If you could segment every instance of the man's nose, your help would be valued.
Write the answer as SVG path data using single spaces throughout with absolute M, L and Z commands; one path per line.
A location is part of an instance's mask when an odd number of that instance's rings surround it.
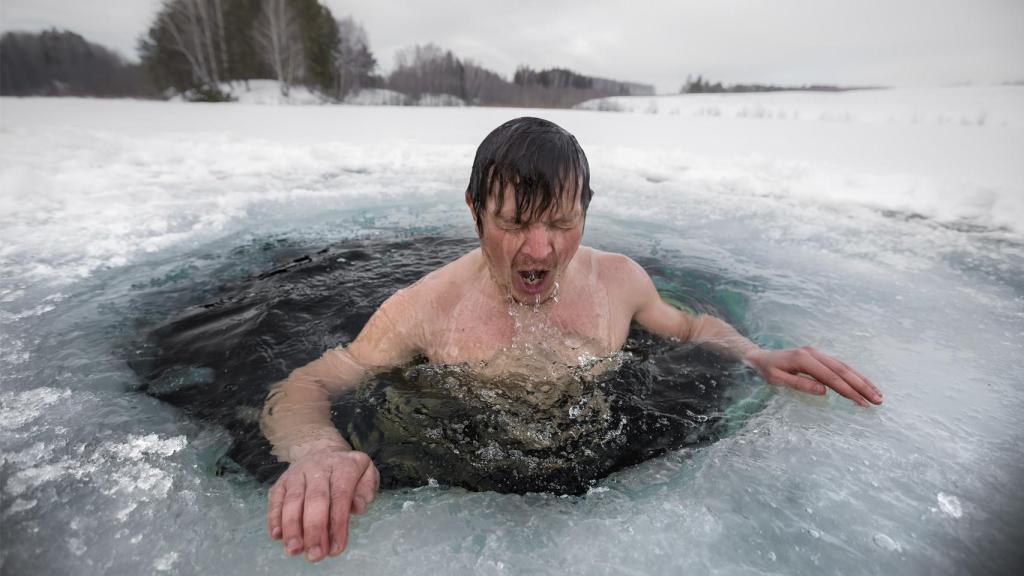
M 549 231 L 546 226 L 540 225 L 535 225 L 528 228 L 522 251 L 524 255 L 529 257 L 534 260 L 546 260 L 551 253 L 553 249 L 551 244 Z

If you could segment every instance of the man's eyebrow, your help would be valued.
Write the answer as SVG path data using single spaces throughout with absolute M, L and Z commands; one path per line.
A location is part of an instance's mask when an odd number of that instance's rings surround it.
M 532 214 L 522 214 L 518 216 L 514 213 L 510 213 L 506 215 L 504 210 L 501 212 L 492 212 L 493 216 L 502 223 L 510 223 L 529 222 L 535 220 Z M 551 215 L 551 211 L 546 211 L 545 215 L 550 215 L 547 221 L 565 221 L 577 219 L 582 216 L 582 211 L 578 206 L 569 212 Z

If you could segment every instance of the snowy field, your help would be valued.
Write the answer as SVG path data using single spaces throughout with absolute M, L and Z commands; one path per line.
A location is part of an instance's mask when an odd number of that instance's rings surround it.
M 579 105 L 578 109 L 700 117 L 775 120 L 796 120 L 850 124 L 873 124 L 927 126 L 957 125 L 970 126 L 1020 127 L 1024 122 L 1024 112 L 1020 105 L 1020 87 L 972 87 L 966 86 L 940 89 L 872 89 L 833 93 L 821 92 L 785 92 L 666 95 L 647 97 L 615 97 L 589 101 Z
M 1024 87 L 960 88 L 822 94 L 798 93 L 617 99 L 594 106 L 623 112 L 352 106 L 265 106 L 66 99 L 0 99 L 0 501 L 0 572 L 13 574 L 204 573 L 530 574 L 539 573 L 914 574 L 1011 573 L 1024 563 L 1024 502 L 1021 498 L 1024 380 Z M 583 498 L 501 495 L 431 487 L 383 493 L 359 524 L 345 556 L 313 567 L 288 558 L 266 538 L 263 526 L 265 487 L 237 475 L 218 476 L 214 463 L 225 450 L 225 433 L 131 390 L 138 380 L 124 362 L 141 293 L 195 294 L 180 307 L 203 301 L 213 281 L 266 268 L 257 254 L 235 262 L 232 250 L 280 238 L 326 243 L 350 237 L 438 231 L 473 234 L 462 200 L 475 146 L 497 124 L 524 113 L 547 117 L 575 133 L 590 157 L 595 196 L 583 242 L 713 272 L 746 287 L 752 338 L 766 344 L 815 344 L 868 374 L 886 392 L 885 406 L 864 411 L 832 395 L 822 400 L 773 390 L 764 409 L 739 432 L 706 448 L 670 454 L 611 476 Z

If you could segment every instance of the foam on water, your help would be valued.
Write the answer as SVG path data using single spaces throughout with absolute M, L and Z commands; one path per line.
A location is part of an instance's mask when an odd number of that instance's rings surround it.
M 747 425 L 716 445 L 673 453 L 615 474 L 582 497 L 499 495 L 428 486 L 383 493 L 354 531 L 352 547 L 331 569 L 383 574 L 759 572 L 926 573 L 965 571 L 1007 573 L 1024 562 L 1017 544 L 1024 536 L 1018 486 L 1024 472 L 1019 456 L 1024 344 L 1024 213 L 1021 202 L 1023 128 L 994 121 L 1020 115 L 1019 91 L 1010 88 L 984 125 L 806 121 L 755 122 L 753 118 L 541 112 L 575 132 L 589 153 L 596 191 L 584 242 L 606 249 L 627 246 L 660 261 L 745 279 L 751 337 L 772 346 L 813 343 L 870 375 L 887 394 L 881 410 L 859 410 L 832 396 L 813 398 L 778 390 Z M 244 276 L 268 267 L 256 251 L 230 253 L 256 238 L 283 237 L 320 241 L 438 229 L 473 234 L 461 197 L 475 144 L 493 127 L 522 111 L 250 108 L 68 100 L 2 99 L 0 109 L 0 449 L 4 453 L 0 568 L 11 573 L 281 573 L 300 569 L 263 535 L 264 488 L 236 473 L 218 477 L 215 463 L 228 449 L 225 431 L 191 420 L 154 399 L 126 392 L 138 382 L 123 362 L 134 288 L 189 287 L 194 297 L 167 307 L 195 305 L 210 294 L 206 279 Z M 778 106 L 814 107 L 798 98 Z M 183 262 L 183 253 L 207 255 Z

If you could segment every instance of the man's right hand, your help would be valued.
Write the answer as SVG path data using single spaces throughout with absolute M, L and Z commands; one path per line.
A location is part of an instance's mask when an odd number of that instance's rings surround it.
M 304 552 L 307 561 L 316 562 L 328 555 L 336 556 L 346 548 L 348 539 L 349 513 L 362 514 L 373 500 L 379 486 L 379 473 L 368 455 L 362 452 L 347 450 L 323 450 L 308 454 L 293 462 L 270 490 L 267 518 L 267 527 L 272 540 L 283 540 L 286 554 L 294 555 Z

